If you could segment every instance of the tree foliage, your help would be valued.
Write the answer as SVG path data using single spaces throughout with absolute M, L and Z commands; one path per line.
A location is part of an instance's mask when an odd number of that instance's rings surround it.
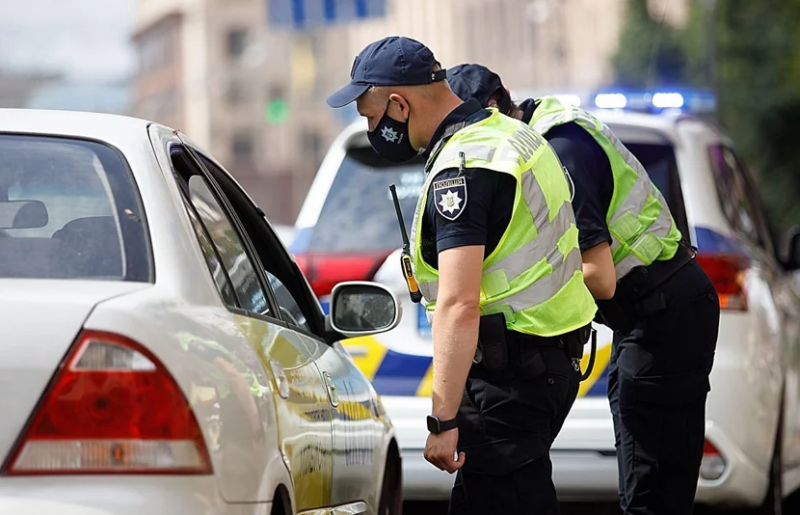
M 796 134 L 800 132 L 800 0 L 694 0 L 688 25 L 680 29 L 664 26 L 647 11 L 647 0 L 629 0 L 625 25 L 620 37 L 619 49 L 613 60 L 620 85 L 657 87 L 676 84 L 702 86 L 715 89 L 718 99 L 720 124 L 725 132 L 731 137 L 759 180 L 761 192 L 773 220 L 781 225 L 800 224 L 800 148 Z M 714 11 L 706 10 L 715 3 Z

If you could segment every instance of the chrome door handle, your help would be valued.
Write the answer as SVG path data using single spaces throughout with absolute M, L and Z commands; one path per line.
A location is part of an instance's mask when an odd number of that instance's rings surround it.
M 332 378 L 328 372 L 323 372 L 323 376 L 325 381 L 328 393 L 330 403 L 334 408 L 338 407 L 339 403 L 339 398 L 335 383 Z

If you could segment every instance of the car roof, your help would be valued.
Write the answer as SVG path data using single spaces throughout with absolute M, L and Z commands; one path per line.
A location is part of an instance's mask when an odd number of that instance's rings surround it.
M 136 135 L 141 140 L 146 137 L 147 128 L 152 122 L 132 117 L 117 115 L 75 111 L 44 110 L 30 109 L 0 109 L 0 133 L 14 133 L 61 136 L 67 136 L 104 141 L 113 145 L 122 146 L 130 142 L 132 135 Z

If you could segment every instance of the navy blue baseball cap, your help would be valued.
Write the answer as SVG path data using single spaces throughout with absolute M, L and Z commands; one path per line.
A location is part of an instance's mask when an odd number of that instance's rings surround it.
M 439 64 L 431 50 L 420 42 L 406 37 L 391 36 L 372 43 L 363 49 L 355 59 L 351 72 L 351 81 L 328 98 L 326 102 L 330 107 L 337 108 L 345 106 L 356 100 L 372 86 L 404 86 L 429 84 L 444 80 L 447 75 L 445 70 L 434 71 L 434 66 Z
M 478 64 L 462 64 L 449 69 L 447 80 L 453 92 L 464 101 L 474 98 L 479 101 L 482 106 L 486 107 L 490 98 L 497 93 L 499 94 L 498 103 L 503 110 L 505 99 L 511 100 L 499 76 L 486 67 Z

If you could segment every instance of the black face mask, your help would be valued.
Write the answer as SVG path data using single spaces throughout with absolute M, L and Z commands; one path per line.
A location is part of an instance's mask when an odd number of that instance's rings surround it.
M 374 130 L 368 133 L 368 138 L 371 145 L 378 155 L 391 162 L 398 163 L 406 162 L 417 156 L 419 152 L 412 147 L 409 140 L 408 127 L 408 122 L 400 122 L 388 116 L 388 107 L 391 99 L 387 104 L 384 114 Z

